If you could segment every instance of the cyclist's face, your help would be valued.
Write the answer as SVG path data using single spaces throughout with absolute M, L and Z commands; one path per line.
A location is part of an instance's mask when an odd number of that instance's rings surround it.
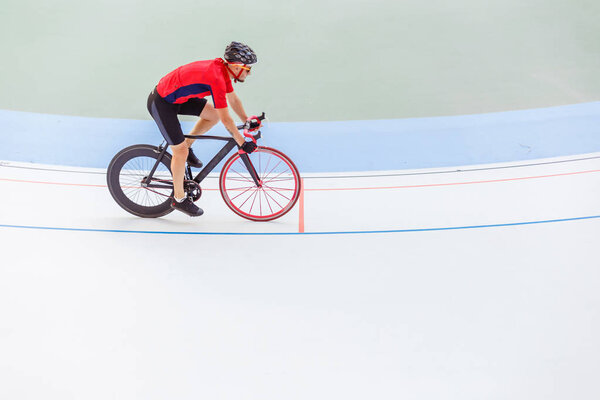
M 244 81 L 249 74 L 251 72 L 248 70 L 242 70 L 242 72 L 238 79 L 240 82 L 244 82 Z
M 237 76 L 237 80 L 240 82 L 244 82 L 246 78 L 250 73 L 251 66 L 241 65 L 232 65 L 232 69 L 233 73 Z

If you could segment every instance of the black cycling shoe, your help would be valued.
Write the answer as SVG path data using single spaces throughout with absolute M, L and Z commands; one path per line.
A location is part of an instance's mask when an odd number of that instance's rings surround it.
M 199 216 L 203 215 L 203 210 L 195 205 L 190 199 L 186 197 L 182 202 L 178 202 L 174 199 L 172 199 L 171 208 L 178 210 L 192 217 Z
M 203 164 L 196 156 L 193 152 L 191 148 L 189 148 L 189 151 L 187 159 L 187 163 L 192 167 L 196 168 L 200 168 L 204 165 Z

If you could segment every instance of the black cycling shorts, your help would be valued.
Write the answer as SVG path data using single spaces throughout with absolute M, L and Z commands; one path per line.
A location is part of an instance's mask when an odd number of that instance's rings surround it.
M 169 145 L 177 145 L 181 143 L 185 140 L 177 115 L 190 115 L 199 116 L 208 101 L 204 98 L 192 98 L 181 104 L 172 104 L 163 99 L 157 92 L 155 87 L 149 96 L 147 105 L 148 110 L 158 126 L 161 133 Z

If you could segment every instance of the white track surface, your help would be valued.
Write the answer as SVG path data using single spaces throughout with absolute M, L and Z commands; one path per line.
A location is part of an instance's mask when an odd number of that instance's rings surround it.
M 302 216 L 298 206 L 282 219 L 268 224 L 245 221 L 227 209 L 216 190 L 206 190 L 199 204 L 206 214 L 196 220 L 177 213 L 147 221 L 122 212 L 106 190 L 104 171 L 4 162 L 0 163 L 0 241 L 4 258 L 0 267 L 0 398 L 9 400 L 134 399 L 330 400 L 335 399 L 598 399 L 600 392 L 597 380 L 600 358 L 600 153 L 583 156 L 515 164 L 464 167 L 470 171 L 437 170 L 305 176 L 304 234 L 300 234 Z M 211 178 L 203 188 L 214 189 L 218 180 Z

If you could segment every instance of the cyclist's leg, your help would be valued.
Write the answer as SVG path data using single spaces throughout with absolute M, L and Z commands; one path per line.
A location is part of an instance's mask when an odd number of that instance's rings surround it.
M 201 99 L 205 101 L 204 102 L 203 106 L 198 114 L 186 114 L 189 115 L 196 115 L 200 117 L 196 123 L 194 127 L 188 134 L 198 136 L 196 135 L 201 135 L 207 132 L 219 122 L 219 118 L 217 113 L 212 104 L 207 103 L 205 99 Z M 195 140 L 189 138 L 185 140 L 190 147 Z
M 185 197 L 185 194 L 183 185 L 185 174 L 185 166 L 188 155 L 189 149 L 188 145 L 183 141 L 177 145 L 171 145 L 172 158 L 171 163 L 171 170 L 173 179 L 174 191 L 174 197 L 177 199 L 181 199 Z
M 174 192 L 174 196 L 179 199 L 183 198 L 185 195 L 183 184 L 185 172 L 185 164 L 188 153 L 188 148 L 177 116 L 180 105 L 175 105 L 167 102 L 157 94 L 156 89 L 150 95 L 148 99 L 148 110 L 158 126 L 161 133 L 171 148 L 172 152 L 171 171 L 173 178 Z

